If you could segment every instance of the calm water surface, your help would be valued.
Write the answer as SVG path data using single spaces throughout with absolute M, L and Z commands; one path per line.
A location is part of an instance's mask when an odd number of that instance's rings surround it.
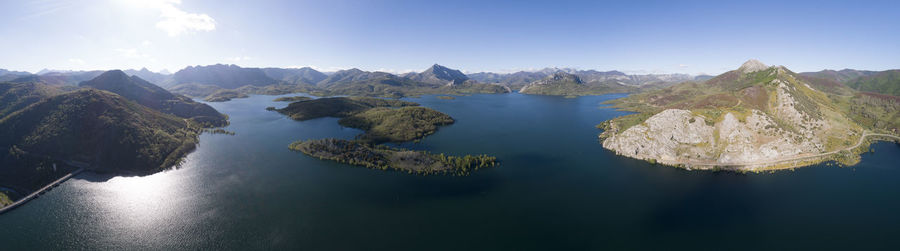
M 85 173 L 25 205 L 0 217 L 0 249 L 235 249 L 303 248 L 316 250 L 371 249 L 551 249 L 645 248 L 676 247 L 747 249 L 774 248 L 897 248 L 900 244 L 900 167 L 900 146 L 881 142 L 854 167 L 840 168 L 823 165 L 771 174 L 742 174 L 687 171 L 653 165 L 613 155 L 598 144 L 596 124 L 625 113 L 601 107 L 600 103 L 623 95 L 567 98 L 507 94 L 458 97 L 454 100 L 443 100 L 430 96 L 409 99 L 453 116 L 458 121 L 417 143 L 406 143 L 404 147 L 454 154 L 491 154 L 502 160 L 502 167 L 479 171 L 468 177 L 418 176 L 360 168 L 314 159 L 288 150 L 287 145 L 294 140 L 333 137 L 351 139 L 361 131 L 338 126 L 334 117 L 297 122 L 263 108 L 288 104 L 272 102 L 273 96 L 258 96 L 210 105 L 229 115 L 235 136 L 203 134 L 197 150 L 188 156 L 182 168 L 144 177 L 108 177 Z

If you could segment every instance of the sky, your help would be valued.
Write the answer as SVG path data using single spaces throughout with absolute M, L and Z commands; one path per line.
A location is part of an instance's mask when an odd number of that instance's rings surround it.
M 783 65 L 797 72 L 847 68 L 871 70 L 898 69 L 900 63 L 900 1 L 468 1 L 390 1 L 368 0 L 353 1 L 259 0 L 0 0 L 0 68 L 36 72 L 42 69 L 81 70 L 140 69 L 176 71 L 190 65 L 235 64 L 246 67 L 311 67 L 324 71 L 355 68 L 393 72 L 421 71 L 436 63 L 467 72 L 508 72 L 554 67 L 621 71 L 634 74 L 659 73 L 716 74 L 736 68 L 751 57 L 771 65 Z

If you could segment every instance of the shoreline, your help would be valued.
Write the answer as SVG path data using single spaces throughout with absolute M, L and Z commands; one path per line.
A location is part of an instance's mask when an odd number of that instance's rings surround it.
M 617 154 L 618 155 L 650 162 L 651 160 L 658 164 L 690 170 L 714 171 L 719 170 L 741 172 L 752 172 L 773 171 L 799 168 L 827 161 L 829 156 L 840 153 L 843 151 L 851 151 L 861 146 L 866 139 L 871 136 L 877 136 L 891 138 L 900 141 L 900 136 L 876 133 L 870 133 L 866 132 L 859 139 L 856 145 L 844 149 L 804 156 L 796 156 L 784 159 L 751 163 L 726 163 L 691 161 L 667 161 L 649 158 L 638 158 Z M 781 167 L 777 167 L 782 164 L 787 164 L 787 166 Z M 612 148 L 607 150 L 614 151 Z
M 26 196 L 18 200 L 13 203 L 2 208 L 0 208 L 0 215 L 1 215 L 18 207 L 23 205 L 28 202 L 36 198 L 45 192 L 62 183 L 80 173 L 85 170 L 83 168 L 79 168 L 74 171 L 64 176 Z

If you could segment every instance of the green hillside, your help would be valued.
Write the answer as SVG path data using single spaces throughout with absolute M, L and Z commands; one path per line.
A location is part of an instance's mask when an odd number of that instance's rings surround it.
M 117 70 L 108 71 L 89 81 L 82 82 L 79 86 L 109 91 L 120 95 L 127 99 L 134 101 L 142 105 L 161 112 L 192 120 L 205 126 L 222 126 L 227 125 L 227 117 L 208 105 L 196 102 L 187 97 L 171 93 L 168 91 L 135 76 L 129 77 L 124 72 Z
M 874 75 L 861 77 L 848 81 L 846 85 L 855 90 L 866 92 L 871 92 L 895 96 L 900 96 L 900 70 L 890 70 L 881 72 Z
M 49 180 L 39 174 L 47 171 L 53 163 L 61 165 L 67 161 L 75 161 L 90 164 L 90 170 L 104 172 L 145 174 L 153 173 L 172 166 L 193 149 L 197 140 L 197 128 L 193 128 L 183 119 L 148 108 L 110 92 L 90 89 L 58 95 L 44 100 L 12 114 L 0 120 L 0 148 L 5 153 L 2 158 L 3 167 L 0 171 L 0 183 L 8 183 L 34 188 Z

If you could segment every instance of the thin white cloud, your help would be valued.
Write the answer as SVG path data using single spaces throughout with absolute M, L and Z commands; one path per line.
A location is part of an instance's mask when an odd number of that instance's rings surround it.
M 403 74 L 412 72 L 416 72 L 416 70 L 410 69 L 403 70 L 399 70 L 383 68 L 378 68 L 380 69 L 374 70 L 380 72 L 385 72 L 393 74 Z
M 115 49 L 119 54 L 122 57 L 132 59 L 151 59 L 151 56 L 147 54 L 139 52 L 137 49 L 131 48 L 117 48 L 119 49 Z
M 189 13 L 177 7 L 181 4 L 181 0 L 123 0 L 140 7 L 155 9 L 159 11 L 161 20 L 156 23 L 156 27 L 164 31 L 170 36 L 177 36 L 183 34 L 191 33 L 197 31 L 210 31 L 215 30 L 216 26 L 215 20 L 207 14 L 201 13 Z
M 148 47 L 152 45 L 152 42 L 148 41 L 149 40 L 145 40 L 143 41 L 142 41 L 141 45 L 144 47 Z
M 227 61 L 237 62 L 250 60 L 253 58 L 246 56 L 236 56 L 234 57 L 228 57 L 224 59 Z
M 347 69 L 351 69 L 347 67 L 321 67 L 313 65 L 290 65 L 292 66 L 287 66 L 284 68 L 293 68 L 297 69 L 301 68 L 308 67 L 320 72 L 333 72 Z
M 68 59 L 68 62 L 79 65 L 84 65 L 86 63 L 83 59 L 77 58 L 72 58 Z
M 683 68 L 689 67 L 689 65 L 685 64 L 679 64 L 678 67 Z

